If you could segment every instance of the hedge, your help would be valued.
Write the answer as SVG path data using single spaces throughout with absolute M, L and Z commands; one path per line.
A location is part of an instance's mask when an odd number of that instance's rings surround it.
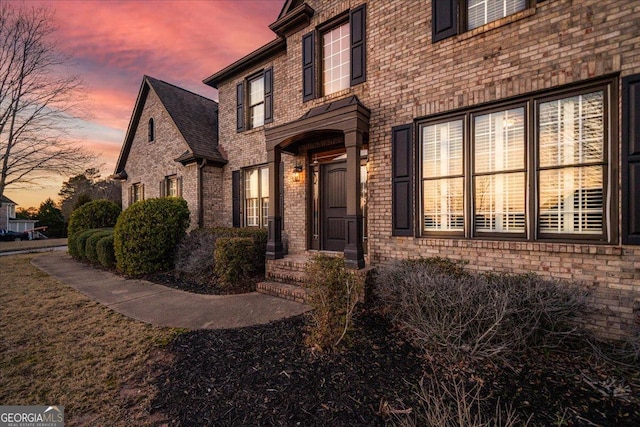
M 126 274 L 136 276 L 170 270 L 173 266 L 174 256 L 177 244 L 184 236 L 189 224 L 189 211 L 186 201 L 180 198 L 170 197 L 143 200 L 128 207 L 119 217 L 115 227 L 114 242 L 117 269 Z
M 100 264 L 104 267 L 110 269 L 114 268 L 116 264 L 115 252 L 114 247 L 114 234 L 112 233 L 102 238 L 97 242 L 96 247 L 97 257 Z
M 97 243 L 102 239 L 114 233 L 114 228 L 108 228 L 106 229 L 101 229 L 97 230 L 88 237 L 85 244 L 84 251 L 84 257 L 90 262 L 96 264 L 100 263 L 98 256 L 97 249 Z
M 68 249 L 70 254 L 75 258 L 79 259 L 85 255 L 80 255 L 80 250 L 84 250 L 84 245 L 80 248 L 76 240 L 82 232 L 91 229 L 114 227 L 122 209 L 112 201 L 104 200 L 97 200 L 85 204 L 73 211 L 69 220 L 68 229 Z
M 254 270 L 254 266 L 251 261 L 254 250 L 254 243 L 253 239 L 246 237 L 219 237 L 215 243 L 215 260 L 214 269 L 220 287 L 234 289 L 247 288 L 247 280 Z M 248 291 L 251 289 L 242 289 Z

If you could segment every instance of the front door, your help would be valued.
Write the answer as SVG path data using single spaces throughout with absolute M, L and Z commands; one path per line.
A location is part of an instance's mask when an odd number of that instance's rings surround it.
M 346 195 L 346 161 L 338 162 L 321 165 L 320 189 L 321 203 L 321 230 L 322 250 L 343 252 L 346 240 L 345 235 Z

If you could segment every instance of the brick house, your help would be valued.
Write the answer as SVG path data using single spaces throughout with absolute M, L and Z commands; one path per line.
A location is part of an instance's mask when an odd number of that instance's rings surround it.
M 595 303 L 606 313 L 592 325 L 612 337 L 624 335 L 629 325 L 639 321 L 640 283 L 640 3 L 623 0 L 504 0 L 496 2 L 481 0 L 386 1 L 368 0 L 287 0 L 273 25 L 274 40 L 204 80 L 219 91 L 219 140 L 229 162 L 221 169 L 222 199 L 214 208 L 226 225 L 269 227 L 267 278 L 300 278 L 301 261 L 309 251 L 343 252 L 347 263 L 354 268 L 379 265 L 395 259 L 436 255 L 468 261 L 470 269 L 526 272 L 575 281 L 594 287 Z
M 186 199 L 190 211 L 192 228 L 205 226 L 210 227 L 220 225 L 220 217 L 217 213 L 222 203 L 219 187 L 222 171 L 226 161 L 218 149 L 218 104 L 214 101 L 149 76 L 144 76 L 113 177 L 122 181 L 122 202 L 124 210 L 134 202 L 148 198 L 166 196 L 177 196 Z

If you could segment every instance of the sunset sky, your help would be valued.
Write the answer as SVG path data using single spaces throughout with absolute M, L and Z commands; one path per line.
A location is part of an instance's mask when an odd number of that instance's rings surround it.
M 100 155 L 96 165 L 104 176 L 112 175 L 142 80 L 144 74 L 169 82 L 217 101 L 217 91 L 201 83 L 203 79 L 275 38 L 267 26 L 275 21 L 285 0 L 245 0 L 101 1 L 19 1 L 15 0 L 16 5 L 34 6 L 43 5 L 52 9 L 59 29 L 55 35 L 61 51 L 73 57 L 73 71 L 81 76 L 87 88 L 88 99 L 86 105 L 87 120 L 77 120 L 77 128 L 72 132 L 92 151 Z M 57 194 L 67 177 L 56 177 L 41 188 L 19 189 L 6 188 L 5 194 L 23 208 L 36 207 L 48 197 L 58 200 Z

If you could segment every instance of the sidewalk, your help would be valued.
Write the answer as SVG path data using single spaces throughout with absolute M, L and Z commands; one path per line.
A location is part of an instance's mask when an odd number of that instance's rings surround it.
M 232 295 L 204 295 L 191 293 L 155 284 L 142 280 L 126 279 L 112 273 L 97 269 L 74 260 L 68 253 L 50 252 L 32 259 L 32 264 L 49 275 L 81 292 L 89 297 L 126 316 L 154 325 L 192 329 L 220 329 L 244 327 L 273 321 L 301 314 L 309 310 L 308 306 L 298 303 L 254 292 L 246 294 Z

